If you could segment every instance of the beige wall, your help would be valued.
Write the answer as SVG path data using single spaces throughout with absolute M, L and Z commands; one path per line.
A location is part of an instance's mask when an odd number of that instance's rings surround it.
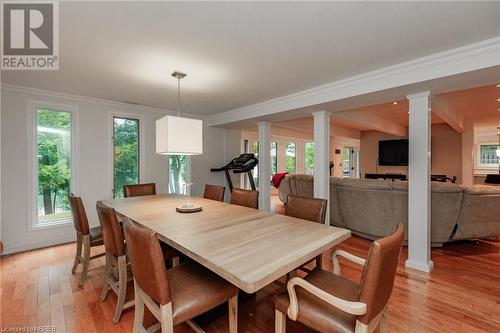
M 431 169 L 431 174 L 444 174 L 450 177 L 457 176 L 457 183 L 461 183 L 462 173 L 462 151 L 461 134 L 457 132 L 446 124 L 433 124 L 431 132 L 431 144 L 432 148 Z M 360 173 L 363 178 L 366 173 L 398 173 L 407 174 L 409 169 L 405 166 L 401 167 L 397 166 L 378 166 L 378 140 L 399 139 L 397 137 L 376 131 L 363 131 L 361 136 L 360 149 Z

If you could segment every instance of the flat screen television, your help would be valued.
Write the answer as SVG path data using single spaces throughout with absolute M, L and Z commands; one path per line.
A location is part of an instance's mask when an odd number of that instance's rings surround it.
M 379 165 L 384 166 L 408 166 L 408 139 L 400 139 L 398 140 L 383 140 L 379 141 L 379 154 L 378 161 Z

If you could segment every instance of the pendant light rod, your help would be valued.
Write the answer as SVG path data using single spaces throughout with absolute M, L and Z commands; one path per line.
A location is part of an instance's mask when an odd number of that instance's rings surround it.
M 181 111 L 181 107 L 180 88 L 180 80 L 187 76 L 187 74 L 177 71 L 175 71 L 170 75 L 178 79 L 178 115 L 180 118 Z

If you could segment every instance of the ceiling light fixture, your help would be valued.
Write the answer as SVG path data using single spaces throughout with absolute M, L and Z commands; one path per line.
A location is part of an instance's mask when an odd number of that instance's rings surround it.
M 156 153 L 163 155 L 198 155 L 203 153 L 203 125 L 202 120 L 189 118 L 181 117 L 180 80 L 187 76 L 185 73 L 176 71 L 170 75 L 178 79 L 178 111 L 177 116 L 172 116 L 168 115 L 156 120 Z
M 392 102 L 393 105 L 396 105 L 400 102 L 397 101 Z

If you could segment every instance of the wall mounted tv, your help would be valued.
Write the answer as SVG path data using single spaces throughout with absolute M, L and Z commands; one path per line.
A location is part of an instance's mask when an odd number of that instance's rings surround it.
M 379 141 L 379 155 L 378 162 L 380 166 L 408 166 L 408 139 L 401 139 L 399 140 L 385 140 Z

